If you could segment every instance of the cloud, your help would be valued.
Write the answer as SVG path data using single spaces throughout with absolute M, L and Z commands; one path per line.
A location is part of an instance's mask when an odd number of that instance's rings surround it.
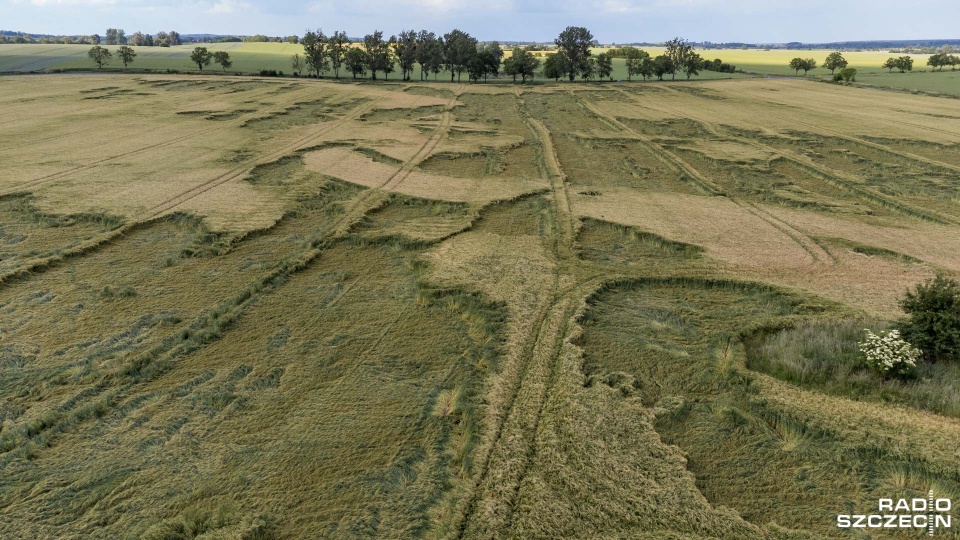
M 42 7 L 51 6 L 92 6 L 115 5 L 117 0 L 31 0 L 31 4 Z
M 233 13 L 238 10 L 248 10 L 252 7 L 249 3 L 235 0 L 219 0 L 208 9 L 207 12 L 212 13 L 219 13 L 223 14 L 228 13 Z

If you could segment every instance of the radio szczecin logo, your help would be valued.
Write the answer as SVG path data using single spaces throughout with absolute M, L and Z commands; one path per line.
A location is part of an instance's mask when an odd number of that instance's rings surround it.
M 916 529 L 926 530 L 929 535 L 933 535 L 936 529 L 952 529 L 952 500 L 948 498 L 935 498 L 931 490 L 927 498 L 899 499 L 879 499 L 876 513 L 866 514 L 842 514 L 837 516 L 837 527 L 844 529 Z

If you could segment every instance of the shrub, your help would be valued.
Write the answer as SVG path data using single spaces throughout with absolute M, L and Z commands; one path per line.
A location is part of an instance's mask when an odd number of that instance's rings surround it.
M 921 356 L 921 352 L 906 341 L 901 338 L 899 330 L 891 330 L 886 333 L 882 332 L 875 334 L 868 329 L 865 340 L 859 343 L 859 348 L 867 365 L 872 369 L 887 377 L 906 378 L 912 375 L 917 363 Z
M 955 280 L 939 275 L 935 278 L 917 285 L 915 291 L 908 291 L 900 303 L 901 308 L 908 314 L 907 318 L 899 322 L 898 328 L 904 337 L 922 351 L 924 359 L 930 362 L 955 361 L 960 359 L 960 284 Z

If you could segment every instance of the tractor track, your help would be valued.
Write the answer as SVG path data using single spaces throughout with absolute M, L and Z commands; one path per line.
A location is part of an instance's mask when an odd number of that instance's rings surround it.
M 462 85 L 448 103 L 445 111 L 446 121 L 439 122 L 433 134 L 404 168 L 386 180 L 381 186 L 365 190 L 358 195 L 353 205 L 341 215 L 323 226 L 307 249 L 298 256 L 289 257 L 255 280 L 256 293 L 225 300 L 221 302 L 230 304 L 222 316 L 239 317 L 251 303 L 259 301 L 260 296 L 269 292 L 277 279 L 291 275 L 305 269 L 336 241 L 349 232 L 350 228 L 369 211 L 370 206 L 362 203 L 375 198 L 378 205 L 386 200 L 383 189 L 388 185 L 397 186 L 405 179 L 418 163 L 424 160 L 446 134 L 451 124 L 450 113 L 463 89 Z M 91 395 L 84 394 L 84 400 L 76 402 L 78 408 L 107 394 L 120 408 L 125 404 L 121 397 L 141 382 L 135 380 L 126 382 L 118 388 L 100 384 Z M 357 107 L 348 115 L 340 119 L 337 123 L 299 139 L 300 147 L 328 132 L 350 118 L 356 118 L 376 105 L 375 101 Z M 134 371 L 139 372 L 156 358 L 177 356 L 179 345 L 171 345 L 162 351 L 152 350 L 132 360 L 131 367 L 147 358 L 145 365 L 136 365 Z M 395 324 L 410 309 L 408 304 L 400 313 L 383 331 L 366 351 L 364 358 L 376 349 Z M 195 323 L 186 327 L 191 328 L 207 318 L 207 309 L 195 318 Z M 121 236 L 127 227 L 112 232 L 113 237 Z M 357 369 L 360 363 L 356 362 L 344 376 Z M 334 299 L 337 303 L 352 285 Z M 0 275 L 0 285 L 8 277 Z M 68 409 L 63 413 L 66 418 L 70 413 Z M 5 464 L 0 456 L 0 468 Z M 54 443 L 51 437 L 47 444 Z M 405 169 L 407 174 L 400 175 Z M 296 146 L 292 143 L 288 148 Z
M 244 123 L 267 114 L 281 112 L 294 105 L 301 99 L 305 99 L 306 96 L 293 96 L 292 98 L 266 109 L 261 109 L 233 119 L 221 122 L 214 126 L 180 137 L 170 139 L 106 157 L 81 165 L 32 179 L 12 187 L 0 191 L 0 197 L 23 191 L 31 190 L 39 186 L 60 180 L 121 158 L 130 157 L 171 146 L 214 133 L 233 127 L 240 127 Z
M 806 156 L 776 148 L 755 140 L 730 133 L 727 129 L 683 111 L 661 104 L 654 106 L 640 104 L 645 107 L 674 115 L 695 122 L 716 137 L 733 141 L 756 148 L 794 163 L 813 177 L 858 196 L 865 198 L 881 205 L 898 211 L 908 216 L 917 217 L 941 224 L 960 224 L 957 219 L 934 211 L 918 208 L 889 198 L 861 185 L 860 178 L 818 163 Z M 879 150 L 897 155 L 891 148 L 834 132 L 839 137 L 858 143 L 870 145 Z M 935 166 L 945 166 L 939 162 L 916 156 L 922 162 Z M 797 122 L 815 130 L 820 128 L 811 123 Z M 903 154 L 903 156 L 913 159 L 912 154 Z M 622 90 L 618 90 L 626 95 L 630 95 Z M 829 128 L 822 131 L 830 132 Z M 636 97 L 631 96 L 638 103 Z
M 557 271 L 541 291 L 531 333 L 518 355 L 516 377 L 509 385 L 503 412 L 493 425 L 485 451 L 478 461 L 478 470 L 458 512 L 450 537 L 459 539 L 476 534 L 475 527 L 484 538 L 497 538 L 510 535 L 509 530 L 523 481 L 536 456 L 536 439 L 547 402 L 559 376 L 559 364 L 564 344 L 570 332 L 569 323 L 578 305 L 577 301 L 585 297 L 577 288 L 581 283 L 564 287 L 564 267 L 575 262 L 574 243 L 574 218 L 570 206 L 565 177 L 554 149 L 548 129 L 526 111 L 521 92 L 515 91 L 516 109 L 540 147 L 541 174 L 547 178 L 551 186 L 555 219 L 549 243 L 553 248 Z M 479 514 L 479 508 L 486 508 L 484 517 Z
M 766 223 L 795 243 L 810 256 L 814 264 L 824 262 L 835 263 L 835 258 L 808 235 L 793 225 L 765 210 L 758 205 L 732 196 L 721 188 L 713 181 L 673 152 L 656 142 L 650 137 L 640 133 L 600 110 L 592 103 L 577 97 L 578 101 L 587 109 L 610 125 L 650 147 L 662 162 L 668 162 L 672 169 L 681 171 L 695 180 L 698 185 L 709 190 L 711 195 L 724 197 Z M 617 90 L 628 96 L 623 90 Z

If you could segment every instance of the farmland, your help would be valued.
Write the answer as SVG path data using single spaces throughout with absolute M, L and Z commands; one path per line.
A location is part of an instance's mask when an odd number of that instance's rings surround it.
M 926 64 L 928 55 L 913 55 L 915 72 L 891 73 L 881 67 L 886 59 L 897 54 L 875 51 L 843 52 L 852 67 L 858 69 L 857 84 L 908 91 L 960 96 L 960 72 L 932 72 Z M 5 44 L 0 46 L 0 73 L 67 70 L 91 70 L 96 68 L 87 56 L 88 45 Z M 815 58 L 820 65 L 831 50 L 772 50 L 710 49 L 699 51 L 706 59 L 720 58 L 745 72 L 733 74 L 701 71 L 697 79 L 725 79 L 755 76 L 795 76 L 794 71 L 788 67 L 790 59 L 797 56 Z M 295 54 L 303 54 L 303 46 L 287 43 L 221 43 L 204 45 L 211 51 L 226 51 L 234 62 L 229 73 L 256 73 L 262 70 L 276 70 L 291 74 L 290 57 Z M 194 45 L 182 45 L 170 47 L 135 47 L 138 56 L 129 70 L 173 70 L 183 72 L 197 72 L 199 68 L 188 60 Z M 612 79 L 624 81 L 628 78 L 624 60 L 616 57 L 613 61 Z M 822 68 L 809 73 L 814 78 L 829 78 L 829 73 Z M 653 57 L 663 53 L 663 47 L 644 47 Z M 124 69 L 115 59 L 105 70 L 117 71 Z M 411 78 L 420 80 L 420 66 L 416 64 Z M 219 66 L 208 66 L 205 71 L 220 71 Z M 449 74 L 440 73 L 440 80 L 449 79 Z M 594 53 L 604 52 L 605 48 L 595 48 Z M 394 73 L 389 78 L 398 79 L 400 74 Z M 548 53 L 540 52 L 541 59 Z
M 907 287 L 938 273 L 960 275 L 960 101 L 797 80 L 748 78 L 671 83 L 518 85 L 383 82 L 379 84 L 228 76 L 59 74 L 0 78 L 0 99 L 6 120 L 0 151 L 0 536 L 15 538 L 778 538 L 861 538 L 836 529 L 837 513 L 871 513 L 878 497 L 960 496 L 960 411 L 957 372 L 909 386 L 880 381 L 858 396 L 784 372 L 775 356 L 805 328 L 881 327 L 901 314 L 897 302 Z M 885 531 L 870 538 L 913 536 Z

